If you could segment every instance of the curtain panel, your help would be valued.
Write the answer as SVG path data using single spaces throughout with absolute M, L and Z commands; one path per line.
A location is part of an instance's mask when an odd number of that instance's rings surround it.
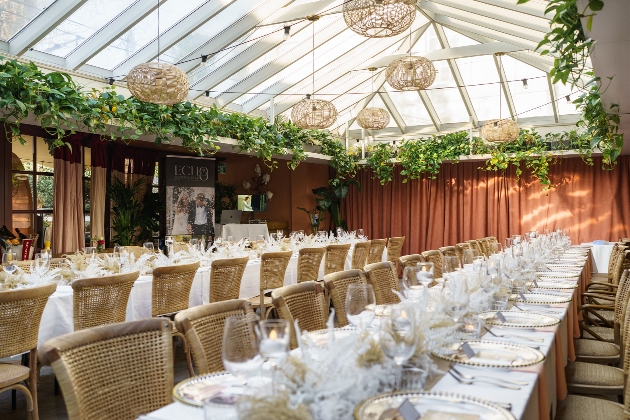
M 84 228 L 83 174 L 81 141 L 86 134 L 78 133 L 67 137 L 64 141 L 68 142 L 70 147 L 65 146 L 54 149 L 54 171 L 53 228 L 52 248 L 54 253 L 72 253 L 85 247 Z
M 602 170 L 600 158 L 594 158 L 594 166 L 587 165 L 579 158 L 562 158 L 550 167 L 550 178 L 554 186 L 550 191 L 542 191 L 542 186 L 521 163 L 523 172 L 520 181 L 516 182 L 516 167 L 511 166 L 503 173 L 478 170 L 481 162 L 444 163 L 436 180 L 424 178 L 403 183 L 400 168 L 396 166 L 392 182 L 382 187 L 371 170 L 360 171 L 357 177 L 362 187 L 362 193 L 352 186 L 342 206 L 342 215 L 351 231 L 362 227 L 370 239 L 406 236 L 402 254 L 418 253 L 472 239 L 494 236 L 500 241 L 513 234 L 522 234 L 529 230 L 535 229 L 542 232 L 546 228 L 569 228 L 572 242 L 577 243 L 600 239 L 613 241 L 630 236 L 630 199 L 629 194 L 630 156 L 621 156 L 614 170 Z
M 105 236 L 104 230 L 105 216 L 105 205 L 106 195 L 107 173 L 108 141 L 101 140 L 98 136 L 93 136 L 90 143 L 91 151 L 91 170 L 90 193 L 90 227 L 92 240 Z
M 144 178 L 145 182 L 141 187 L 137 198 L 141 201 L 147 188 L 151 184 L 154 174 L 156 161 L 158 156 L 156 152 L 150 150 L 125 146 L 119 144 L 115 144 L 112 153 L 112 168 L 111 176 L 119 179 L 127 185 L 132 185 L 140 179 Z

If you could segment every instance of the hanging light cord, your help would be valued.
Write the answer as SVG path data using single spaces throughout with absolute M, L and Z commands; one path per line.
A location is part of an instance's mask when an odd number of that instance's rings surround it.
M 157 58 L 158 64 L 160 61 L 160 0 L 157 0 L 157 30 L 158 28 L 157 41 L 158 51 Z
M 312 24 L 312 95 L 314 99 L 315 89 L 314 81 L 315 71 L 315 57 L 314 53 L 315 49 L 315 21 L 313 21 Z

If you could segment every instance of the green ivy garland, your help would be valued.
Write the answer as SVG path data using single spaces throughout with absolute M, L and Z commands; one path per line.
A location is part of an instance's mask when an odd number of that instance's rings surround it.
M 370 155 L 366 160 L 366 165 L 373 170 L 374 178 L 378 178 L 382 186 L 392 181 L 394 166 L 391 162 L 395 155 L 396 151 L 394 147 L 391 143 L 380 143 L 373 147 Z

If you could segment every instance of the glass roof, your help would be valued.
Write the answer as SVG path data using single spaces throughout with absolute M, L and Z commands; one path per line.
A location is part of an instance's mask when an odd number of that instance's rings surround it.
M 332 101 L 338 109 L 339 117 L 333 128 L 342 130 L 348 120 L 352 129 L 357 129 L 355 117 L 364 106 L 384 107 L 393 113 L 388 130 L 408 129 L 426 132 L 438 132 L 449 124 L 482 123 L 490 119 L 516 117 L 525 119 L 534 126 L 537 119 L 548 126 L 550 118 L 565 126 L 575 120 L 576 107 L 567 101 L 578 96 L 567 86 L 550 84 L 546 78 L 554 57 L 540 57 L 535 48 L 548 30 L 549 20 L 543 15 L 547 1 L 534 0 L 520 6 L 513 0 L 425 0 L 418 2 L 416 16 L 411 31 L 389 38 L 366 38 L 346 28 L 341 12 L 342 0 L 163 0 L 158 8 L 158 0 L 86 0 L 71 2 L 48 0 L 0 0 L 0 42 L 0 55 L 13 50 L 12 43 L 19 45 L 18 51 L 36 50 L 45 62 L 67 63 L 67 68 L 88 75 L 97 74 L 124 82 L 125 71 L 145 61 L 157 60 L 158 14 L 161 46 L 159 60 L 175 64 L 188 73 L 191 86 L 189 98 L 205 103 L 216 103 L 229 110 L 261 115 L 269 112 L 269 99 L 274 98 L 275 112 L 290 115 L 291 107 L 308 93 L 312 93 L 312 23 L 304 19 L 309 14 L 320 14 L 321 18 L 315 23 L 315 96 Z M 436 81 L 423 93 L 394 91 L 384 79 L 384 71 L 391 55 L 408 53 L 411 44 L 411 55 L 428 56 L 437 70 Z M 367 67 L 375 61 L 377 65 L 374 88 Z M 285 24 L 291 27 L 291 37 L 285 41 L 282 36 Z M 201 66 L 201 54 L 208 55 L 207 66 Z M 364 100 L 378 90 L 369 104 Z M 499 59 L 492 54 L 506 52 Z M 205 90 L 211 90 L 209 99 L 204 94 Z

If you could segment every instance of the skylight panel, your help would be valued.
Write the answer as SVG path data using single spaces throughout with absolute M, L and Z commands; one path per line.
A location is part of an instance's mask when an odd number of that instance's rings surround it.
M 22 0 L 20 1 L 6 0 L 0 2 L 0 40 L 6 41 L 15 35 L 26 25 L 35 18 L 54 2 L 54 0 Z

